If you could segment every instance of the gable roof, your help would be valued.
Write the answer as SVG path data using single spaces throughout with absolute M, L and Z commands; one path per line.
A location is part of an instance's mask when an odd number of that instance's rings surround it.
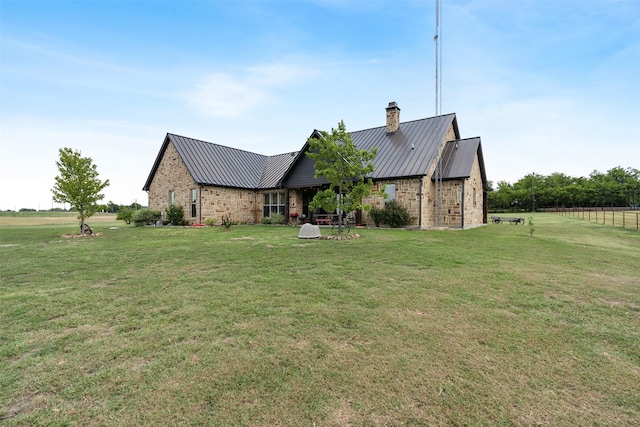
M 426 175 L 436 156 L 441 143 L 445 138 L 449 127 L 453 125 L 456 138 L 460 138 L 457 122 L 456 115 L 453 113 L 414 121 L 401 123 L 398 131 L 392 134 L 387 134 L 385 126 L 350 133 L 355 145 L 360 149 L 371 149 L 378 146 L 377 155 L 373 162 L 375 169 L 370 178 L 376 179 Z
M 267 156 L 177 135 L 168 133 L 158 155 L 143 189 L 148 191 L 157 169 L 169 143 L 173 144 L 189 172 L 197 185 L 214 185 L 228 187 L 253 189 L 274 187 L 297 153 L 288 153 L 275 156 Z
M 443 151 L 442 160 L 442 180 L 448 180 L 470 178 L 476 155 L 478 156 L 481 173 L 482 181 L 486 183 L 486 175 L 485 171 L 480 137 L 473 137 L 475 138 L 460 139 L 452 141 L 448 141 Z
M 456 114 L 450 114 L 401 123 L 399 130 L 392 134 L 387 134 L 385 126 L 378 127 L 350 133 L 356 147 L 360 149 L 371 149 L 377 146 L 377 154 L 373 161 L 374 170 L 370 177 L 374 179 L 394 178 L 427 175 L 440 146 L 445 139 L 449 128 L 453 127 L 456 140 L 460 137 L 457 123 Z M 299 153 L 295 161 L 284 175 L 282 181 L 285 186 L 300 187 L 321 185 L 328 182 L 322 177 L 315 179 L 314 162 L 305 155 L 309 147 L 307 142 Z M 317 130 L 312 133 L 311 137 L 320 136 Z
M 486 181 L 480 138 L 461 139 L 455 113 L 401 123 L 399 130 L 390 135 L 383 126 L 350 133 L 358 149 L 370 149 L 377 147 L 377 154 L 374 160 L 374 171 L 370 178 L 379 179 L 426 176 L 449 129 L 453 128 L 455 140 L 447 142 L 442 155 L 443 167 L 443 179 L 462 179 L 470 176 L 476 154 L 478 155 L 483 183 Z M 237 188 L 258 189 L 276 188 L 284 186 L 291 187 L 318 186 L 328 182 L 322 177 L 316 179 L 314 161 L 305 155 L 309 146 L 307 141 L 300 151 L 268 156 L 168 133 L 142 190 L 148 191 L 169 143 L 174 145 L 186 167 L 197 185 L 212 185 Z M 319 133 L 316 129 L 310 137 L 318 137 Z

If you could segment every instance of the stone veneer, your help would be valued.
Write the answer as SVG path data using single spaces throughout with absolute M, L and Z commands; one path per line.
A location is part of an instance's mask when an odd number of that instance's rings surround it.
M 207 218 L 214 218 L 219 224 L 223 215 L 231 215 L 232 220 L 244 223 L 252 223 L 257 222 L 262 208 L 261 193 L 254 190 L 212 186 L 197 186 L 172 143 L 169 143 L 158 167 L 148 191 L 149 209 L 164 211 L 170 205 L 170 192 L 174 191 L 174 203 L 183 207 L 186 220 L 192 223 L 204 222 Z M 191 189 L 197 190 L 196 217 L 191 217 Z
M 262 196 L 265 192 L 286 191 L 285 189 L 261 190 L 243 189 L 213 186 L 197 186 L 172 143 L 169 143 L 149 187 L 149 209 L 164 211 L 170 204 L 170 191 L 174 191 L 174 203 L 183 206 L 186 220 L 192 223 L 203 222 L 209 218 L 214 218 L 216 223 L 220 223 L 222 216 L 230 215 L 233 220 L 242 223 L 259 223 L 262 216 Z M 439 227 L 455 227 L 479 225 L 483 223 L 483 191 L 480 167 L 476 155 L 470 178 L 463 180 L 443 181 L 441 191 L 441 206 L 439 218 Z M 435 164 L 425 177 L 383 180 L 374 182 L 373 191 L 380 191 L 385 184 L 396 184 L 396 199 L 407 207 L 413 219 L 410 226 L 418 226 L 421 217 L 422 228 L 435 227 L 435 184 L 430 178 L 434 174 Z M 302 213 L 302 193 L 291 189 L 288 193 L 287 215 L 291 213 Z M 377 195 L 373 195 L 362 202 L 381 208 L 385 207 L 383 199 Z M 196 216 L 191 218 L 191 191 L 194 187 L 197 191 Z M 443 149 L 446 141 L 455 139 L 455 132 L 451 125 L 438 151 L 438 157 Z M 373 221 L 367 212 L 362 212 L 362 223 L 372 226 Z M 462 188 L 464 184 L 464 204 L 462 204 Z M 462 225 L 462 209 L 464 205 L 464 225 Z

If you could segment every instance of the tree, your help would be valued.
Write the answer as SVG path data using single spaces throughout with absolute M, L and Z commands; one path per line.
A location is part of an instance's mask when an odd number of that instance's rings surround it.
M 124 206 L 123 206 L 119 208 L 117 215 L 116 220 L 120 220 L 125 221 L 126 224 L 130 224 L 135 210 L 130 207 Z
M 315 178 L 325 177 L 329 183 L 329 188 L 316 194 L 310 205 L 314 209 L 321 208 L 329 212 L 337 211 L 338 215 L 338 234 L 341 235 L 343 226 L 342 214 L 369 207 L 362 204 L 363 198 L 371 195 L 372 181 L 368 176 L 375 169 L 372 162 L 376 155 L 378 149 L 364 150 L 358 149 L 354 144 L 350 134 L 346 130 L 344 122 L 340 121 L 337 129 L 332 128 L 331 133 L 322 130 L 318 138 L 312 137 L 308 139 L 309 149 L 306 155 L 315 161 Z
M 52 190 L 53 194 L 53 201 L 60 203 L 67 203 L 79 213 L 78 218 L 81 222 L 80 226 L 82 235 L 85 231 L 84 220 L 95 214 L 100 206 L 96 203 L 103 199 L 105 195 L 99 194 L 105 187 L 109 185 L 109 180 L 102 181 L 98 179 L 97 167 L 93 163 L 92 159 L 87 157 L 81 157 L 81 153 L 68 148 L 59 149 L 60 158 L 56 163 L 60 174 L 55 178 L 55 184 Z

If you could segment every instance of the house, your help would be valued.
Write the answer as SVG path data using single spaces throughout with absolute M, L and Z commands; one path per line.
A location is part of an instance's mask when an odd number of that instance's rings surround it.
M 300 151 L 268 156 L 167 133 L 143 189 L 149 194 L 149 208 L 163 211 L 169 204 L 179 204 L 184 208 L 186 219 L 194 223 L 201 223 L 208 218 L 220 220 L 223 215 L 230 215 L 234 220 L 244 223 L 256 223 L 273 212 L 280 212 L 287 218 L 293 213 L 312 221 L 309 204 L 316 192 L 328 187 L 325 178 L 315 178 L 314 161 L 305 155 L 308 148 L 306 142 Z M 465 228 L 487 223 L 486 202 L 487 183 L 480 137 L 461 139 L 456 116 L 451 114 L 400 123 L 400 108 L 392 101 L 386 109 L 386 125 L 350 133 L 355 145 L 361 149 L 378 148 L 371 177 L 374 183 L 374 190 L 384 189 L 389 199 L 395 199 L 409 209 L 413 219 L 412 226 L 420 228 L 446 227 L 451 228 Z M 383 208 L 385 201 L 380 195 L 372 195 L 365 203 Z M 357 212 L 357 223 L 372 225 L 373 222 L 366 212 Z M 319 135 L 315 130 L 310 137 Z

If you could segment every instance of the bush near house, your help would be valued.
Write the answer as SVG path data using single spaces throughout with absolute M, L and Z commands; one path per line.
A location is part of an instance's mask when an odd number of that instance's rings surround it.
M 413 220 L 407 208 L 396 200 L 391 200 L 385 204 L 384 214 L 385 222 L 393 228 L 397 228 L 404 227 L 409 224 Z
M 136 227 L 147 225 L 153 225 L 157 221 L 161 221 L 161 212 L 157 210 L 147 209 L 149 208 L 145 208 L 137 210 L 133 214 L 131 220 Z
M 382 222 L 384 222 L 384 216 L 385 214 L 384 209 L 379 208 L 373 205 L 370 209 L 369 214 L 373 220 L 376 227 L 379 227 Z
M 412 218 L 407 208 L 396 200 L 392 200 L 385 203 L 385 207 L 382 209 L 374 206 L 370 209 L 369 214 L 373 220 L 376 227 L 379 227 L 382 223 L 387 224 L 392 228 L 399 228 L 404 227 L 411 223 Z
M 183 226 L 189 224 L 184 218 L 184 209 L 179 205 L 174 204 L 169 206 L 165 209 L 166 217 L 169 224 L 179 226 Z

